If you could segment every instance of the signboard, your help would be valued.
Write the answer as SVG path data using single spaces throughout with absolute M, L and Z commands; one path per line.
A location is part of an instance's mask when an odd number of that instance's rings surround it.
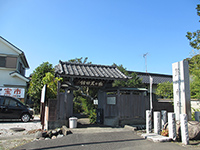
M 107 97 L 107 104 L 114 105 L 116 104 L 116 97 Z
M 25 89 L 23 88 L 18 88 L 4 87 L 0 87 L 0 95 L 2 95 L 9 96 L 17 98 L 24 98 L 25 94 Z
M 94 99 L 96 100 L 93 100 L 93 104 L 96 105 L 98 105 L 98 99 Z
M 80 79 L 75 79 L 74 82 L 75 85 L 80 86 L 86 86 L 99 87 L 103 87 L 104 83 L 104 81 L 98 80 L 94 80 Z
M 46 94 L 45 96 L 46 92 L 46 85 L 44 85 L 41 93 L 41 103 L 44 103 L 45 102 L 45 98 Z

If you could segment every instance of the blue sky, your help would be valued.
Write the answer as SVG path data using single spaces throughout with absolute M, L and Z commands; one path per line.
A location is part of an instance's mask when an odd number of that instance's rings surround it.
M 26 72 L 27 77 L 37 67 L 42 63 L 47 61 L 54 65 L 58 64 L 60 60 L 65 61 L 76 58 L 83 57 L 88 57 L 88 60 L 95 64 L 110 65 L 114 63 L 121 64 L 129 70 L 145 72 L 146 70 L 143 54 L 148 53 L 147 58 L 147 71 L 153 73 L 172 74 L 172 63 L 182 60 L 190 56 L 192 50 L 186 37 L 187 31 L 196 31 L 199 27 L 199 22 L 200 18 L 196 15 L 196 5 L 200 3 L 200 0 L 169 0 L 167 1 L 157 0 L 70 0 L 10 0 L 0 0 L 0 35 L 22 50 L 23 50 L 31 68 Z

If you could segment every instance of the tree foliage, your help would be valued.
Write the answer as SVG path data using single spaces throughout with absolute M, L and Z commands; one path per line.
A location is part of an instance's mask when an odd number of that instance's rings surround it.
M 186 38 L 187 37 L 190 43 L 190 45 L 194 50 L 194 55 L 190 58 L 188 59 L 189 63 L 190 79 L 191 78 L 190 84 L 191 98 L 193 98 L 200 99 L 200 67 L 200 56 L 199 52 L 200 48 L 200 30 L 198 30 L 194 32 L 187 32 Z M 197 15 L 200 16 L 200 4 L 198 4 L 196 8 L 197 11 Z
M 172 99 L 173 97 L 173 83 L 172 83 L 168 81 L 168 82 L 159 83 L 156 90 L 156 95 L 161 97 L 162 98 Z
M 187 32 L 187 35 L 186 36 L 190 42 L 189 42 L 191 46 L 192 47 L 196 50 L 200 50 L 200 30 L 198 30 L 194 32 Z M 197 10 L 197 15 L 200 16 L 200 4 L 198 4 L 196 8 Z
M 118 65 L 114 64 L 112 65 L 115 66 L 121 71 L 121 72 L 127 76 L 132 77 L 126 81 L 122 80 L 115 80 L 113 84 L 113 87 L 132 87 L 136 88 L 139 87 L 143 87 L 142 81 L 137 75 L 135 72 L 130 73 L 126 70 L 127 69 L 123 67 L 123 65 L 116 66 Z
M 200 99 L 200 91 L 199 93 L 200 89 L 200 54 L 196 54 L 198 55 L 195 55 L 191 58 L 188 59 L 189 64 L 190 80 L 190 86 L 191 98 L 198 99 Z
M 41 91 L 44 85 L 43 80 L 44 76 L 45 78 L 46 73 L 51 72 L 49 73 L 54 74 L 54 70 L 52 64 L 51 64 L 48 62 L 44 62 L 33 71 L 33 74 L 31 78 L 30 85 L 28 91 L 28 93 L 31 98 L 34 102 L 34 107 L 37 112 L 40 108 L 40 105 Z
M 85 57 L 83 60 L 83 57 L 79 57 L 81 58 L 70 59 L 68 62 L 78 63 L 87 64 L 92 64 L 92 62 L 88 62 L 88 57 Z
M 45 76 L 42 80 L 43 85 L 45 85 L 46 83 L 47 87 L 47 92 L 46 96 L 48 97 L 46 97 L 47 99 L 52 98 L 56 98 L 57 94 L 57 85 L 58 81 L 62 81 L 62 78 L 56 77 L 55 79 L 54 74 L 50 73 L 52 72 L 47 72 Z

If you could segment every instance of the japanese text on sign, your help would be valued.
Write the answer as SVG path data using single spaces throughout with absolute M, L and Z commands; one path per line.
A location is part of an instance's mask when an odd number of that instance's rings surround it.
M 95 86 L 102 87 L 104 85 L 103 81 L 97 81 L 83 80 L 77 80 L 76 82 L 75 80 L 75 85 L 86 86 Z
M 4 87 L 0 87 L 0 95 L 11 96 L 17 98 L 24 98 L 25 90 L 24 88 L 14 88 Z

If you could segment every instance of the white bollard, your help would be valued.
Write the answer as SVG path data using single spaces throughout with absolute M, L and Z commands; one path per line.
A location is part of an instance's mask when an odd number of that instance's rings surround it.
M 195 121 L 198 121 L 199 123 L 200 117 L 200 112 L 195 112 Z
M 146 110 L 146 133 L 151 133 L 152 131 L 152 122 L 151 117 L 152 119 L 151 111 L 150 110 Z
M 189 136 L 188 129 L 187 118 L 187 114 L 182 114 L 180 115 L 181 127 L 181 131 L 182 143 L 186 145 L 190 144 L 189 143 Z
M 160 134 L 160 112 L 156 111 L 154 113 L 154 133 L 159 134 Z
M 175 117 L 175 113 L 168 113 L 168 123 L 169 137 L 174 140 L 176 139 L 176 124 Z
M 167 122 L 167 111 L 165 110 L 161 110 L 161 131 L 164 127 L 164 126 Z

